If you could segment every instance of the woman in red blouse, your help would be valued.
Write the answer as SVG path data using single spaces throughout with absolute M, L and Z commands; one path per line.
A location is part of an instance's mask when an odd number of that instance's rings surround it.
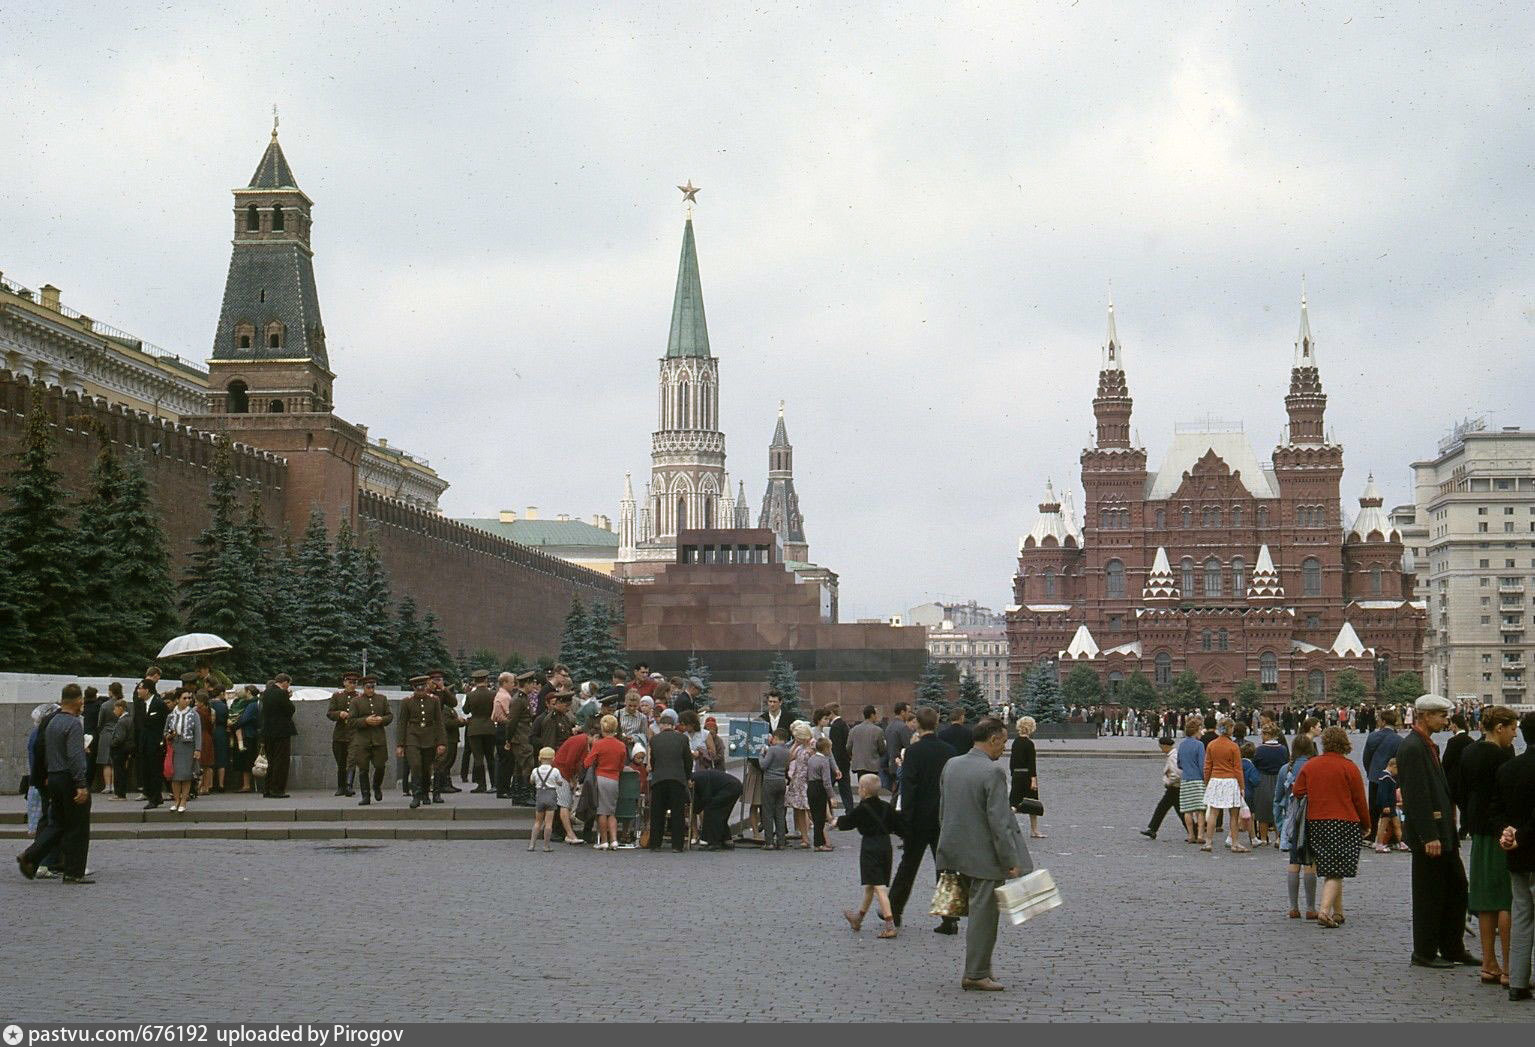
M 1322 733 L 1323 754 L 1307 761 L 1292 786 L 1293 796 L 1306 799 L 1306 846 L 1313 856 L 1318 876 L 1324 879 L 1317 925 L 1327 929 L 1343 925 L 1342 899 L 1343 879 L 1356 876 L 1361 842 L 1370 825 L 1369 812 L 1360 769 L 1348 757 L 1351 743 L 1345 728 L 1332 726 Z
M 595 768 L 595 783 L 597 788 L 598 838 L 595 850 L 617 850 L 617 820 L 615 816 L 618 797 L 620 775 L 627 760 L 628 752 L 624 742 L 617 738 L 618 722 L 616 717 L 610 714 L 603 716 L 600 722 L 601 737 L 590 748 L 583 763 L 584 767 Z

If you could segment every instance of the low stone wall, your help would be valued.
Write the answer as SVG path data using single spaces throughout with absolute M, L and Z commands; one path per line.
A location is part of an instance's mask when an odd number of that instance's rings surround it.
M 104 695 L 112 677 L 73 677 L 0 673 L 0 785 L 7 793 L 14 794 L 26 772 L 25 742 L 32 725 L 30 717 L 32 709 L 41 703 L 56 701 L 63 687 L 70 682 L 94 686 Z M 294 739 L 290 789 L 334 789 L 334 762 L 331 752 L 332 723 L 326 718 L 327 700 L 307 700 L 300 693 L 295 716 L 298 736 Z M 382 691 L 396 707 L 405 696 L 403 692 Z M 137 679 L 118 679 L 126 695 L 130 695 Z M 335 687 L 309 688 L 295 686 L 294 691 L 323 691 L 326 699 Z M 170 686 L 162 683 L 162 692 Z

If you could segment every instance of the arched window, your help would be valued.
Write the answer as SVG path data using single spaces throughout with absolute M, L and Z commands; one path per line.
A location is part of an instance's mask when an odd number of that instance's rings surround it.
M 249 412 L 248 389 L 247 383 L 235 378 L 226 387 L 227 396 L 226 407 L 226 413 L 237 414 L 243 414 Z
M 1218 631 L 1218 650 L 1223 651 L 1229 650 L 1229 631 L 1223 628 Z
M 1277 658 L 1273 652 L 1264 651 L 1260 656 L 1259 662 L 1260 666 L 1260 681 L 1262 688 L 1270 690 L 1277 688 L 1278 683 Z
M 1209 629 L 1204 629 L 1201 634 L 1201 649 L 1204 651 L 1211 651 L 1213 648 L 1213 632 Z
M 285 228 L 284 213 L 283 208 L 279 205 L 273 206 L 272 219 L 272 231 L 283 231 Z
M 1235 598 L 1242 598 L 1245 594 L 1247 586 L 1247 580 L 1245 570 L 1245 562 L 1241 557 L 1236 557 L 1231 561 L 1232 583 L 1232 593 Z
M 1192 526 L 1192 509 L 1188 506 L 1184 506 L 1181 510 L 1181 525 L 1186 528 Z
M 1203 592 L 1206 597 L 1219 597 L 1222 592 L 1222 575 L 1220 562 L 1217 558 L 1211 557 L 1205 562 L 1204 567 Z
M 1042 573 L 1042 577 L 1044 585 L 1044 597 L 1053 599 L 1056 595 L 1056 575 L 1053 569 L 1047 568 Z
M 1155 529 L 1160 530 L 1165 529 L 1166 523 L 1166 514 L 1164 509 L 1157 509 L 1155 512 Z
M 281 337 L 279 333 L 274 332 L 269 334 L 268 339 L 268 346 L 274 349 L 281 348 Z
M 1111 695 L 1116 695 L 1119 693 L 1124 677 L 1122 672 L 1115 670 L 1109 672 L 1107 679 L 1108 681 L 1108 690 Z
M 1230 515 L 1232 527 L 1239 527 L 1243 525 L 1244 513 L 1242 507 L 1233 507 Z
M 1320 561 L 1313 557 L 1307 557 L 1302 563 L 1302 590 L 1304 596 L 1320 596 L 1322 592 L 1322 574 Z
M 245 227 L 247 231 L 259 231 L 260 227 L 259 209 L 256 204 L 252 203 L 246 208 Z
M 1116 558 L 1108 561 L 1105 566 L 1106 594 L 1107 598 L 1123 598 L 1125 594 L 1125 574 L 1123 562 Z
M 1263 529 L 1269 525 L 1269 513 L 1267 507 L 1260 506 L 1256 511 L 1256 526 Z
M 1324 671 L 1319 670 L 1311 670 L 1308 674 L 1308 689 L 1309 695 L 1313 700 L 1320 701 L 1325 700 L 1326 694 L 1326 684 Z
M 680 405 L 679 416 L 679 428 L 687 428 L 689 424 L 689 383 L 685 379 L 679 386 L 679 401 Z
M 1154 659 L 1154 679 L 1157 686 L 1169 686 L 1172 682 L 1171 663 L 1171 656 L 1166 650 L 1157 653 Z
M 703 507 L 704 511 L 704 528 L 711 529 L 715 526 L 714 517 L 714 506 L 715 498 L 710 495 L 705 495 Z
M 279 399 L 271 399 L 268 405 L 268 413 L 283 413 L 286 409 L 283 401 Z
M 687 516 L 686 501 L 685 497 L 679 496 L 676 501 L 676 533 L 680 533 L 687 525 Z
M 1184 557 L 1181 562 L 1181 591 L 1184 599 L 1192 599 L 1195 591 L 1195 567 L 1192 558 Z
M 1383 590 L 1383 569 L 1378 565 L 1374 565 L 1371 570 L 1371 582 L 1372 594 L 1378 596 L 1382 594 Z
M 1109 528 L 1109 510 L 1105 508 L 1100 509 L 1099 522 L 1099 527 L 1101 530 Z

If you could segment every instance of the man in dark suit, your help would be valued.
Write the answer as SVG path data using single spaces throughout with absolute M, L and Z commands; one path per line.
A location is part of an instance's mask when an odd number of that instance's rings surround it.
M 973 734 L 966 722 L 966 715 L 963 706 L 956 704 L 949 712 L 949 723 L 937 732 L 937 738 L 951 746 L 955 755 L 962 755 L 968 752 L 973 745 Z
M 1519 728 L 1527 746 L 1524 753 L 1505 763 L 1498 769 L 1491 810 L 1492 824 L 1502 826 L 1499 845 L 1505 852 L 1512 890 L 1512 924 L 1509 999 L 1513 1001 L 1530 1000 L 1532 996 L 1531 981 L 1532 950 L 1535 946 L 1535 712 L 1528 712 L 1520 719 Z
M 692 776 L 692 755 L 687 736 L 677 731 L 678 715 L 674 709 L 666 709 L 659 718 L 659 728 L 650 744 L 650 805 L 651 809 L 649 850 L 659 850 L 664 829 L 670 829 L 672 851 L 680 853 L 685 850 L 685 833 L 687 825 L 688 785 Z
M 850 765 L 851 756 L 848 744 L 849 726 L 840 713 L 840 703 L 832 703 L 826 707 L 834 715 L 827 732 L 832 744 L 832 753 L 833 759 L 840 773 L 837 786 L 844 812 L 849 812 L 855 806 L 852 795 Z
M 1380 713 L 1380 728 L 1369 735 L 1365 742 L 1362 757 L 1362 762 L 1365 770 L 1369 805 L 1371 812 L 1372 829 L 1370 835 L 1373 840 L 1376 836 L 1375 825 L 1378 819 L 1379 808 L 1394 803 L 1394 797 L 1385 804 L 1380 803 L 1377 794 L 1377 784 L 1386 772 L 1387 763 L 1396 756 L 1401 743 L 1401 737 L 1396 730 L 1398 717 L 1396 711 L 1388 708 Z
M 1452 705 L 1438 695 L 1425 695 L 1416 700 L 1413 730 L 1404 738 L 1396 755 L 1406 840 L 1412 852 L 1412 964 L 1425 967 L 1448 968 L 1456 964 L 1479 965 L 1481 960 L 1468 954 L 1463 942 L 1467 897 L 1467 877 L 1459 852 L 1455 813 L 1449 787 L 1432 734 L 1445 728 Z
M 289 691 L 291 680 L 287 673 L 279 673 L 267 686 L 261 698 L 260 738 L 268 760 L 268 769 L 263 796 L 270 798 L 286 798 L 290 795 L 286 792 L 291 760 L 292 740 L 297 734 L 294 722 L 295 709 Z
M 1443 770 L 1459 815 L 1460 835 L 1463 840 L 1470 835 L 1466 826 L 1465 807 L 1462 799 L 1463 793 L 1460 783 L 1460 761 L 1465 752 L 1473 743 L 1465 713 L 1451 713 L 1448 722 L 1453 735 L 1445 744 L 1442 757 Z
M 158 693 L 157 686 L 161 675 L 158 667 L 151 667 L 135 689 L 134 706 L 134 721 L 138 734 L 138 760 L 140 783 L 146 800 L 145 809 L 153 809 L 162 805 L 164 738 L 169 708 Z
M 736 846 L 728 838 L 729 816 L 742 794 L 742 783 L 730 773 L 722 770 L 707 769 L 695 771 L 692 776 L 694 809 L 700 814 L 700 835 L 707 851 L 731 850 Z
M 896 926 L 901 926 L 902 915 L 925 851 L 933 850 L 935 864 L 939 833 L 940 779 L 944 765 L 956 754 L 954 748 L 935 734 L 938 718 L 934 709 L 924 707 L 915 711 L 916 731 L 900 767 L 902 807 L 909 827 L 899 864 L 893 878 L 889 893 L 893 919 Z M 946 934 L 957 934 L 958 919 L 945 917 L 935 931 Z

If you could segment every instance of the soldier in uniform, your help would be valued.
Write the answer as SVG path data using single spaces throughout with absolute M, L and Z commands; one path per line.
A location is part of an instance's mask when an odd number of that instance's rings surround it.
M 504 730 L 505 742 L 503 752 L 510 773 L 509 790 L 513 803 L 520 806 L 533 806 L 533 788 L 529 778 L 533 768 L 535 752 L 529 741 L 533 716 L 532 700 L 538 686 L 538 675 L 536 671 L 527 671 L 517 677 L 518 689 L 512 695 Z
M 441 699 L 427 688 L 429 677 L 420 674 L 410 680 L 416 691 L 402 702 L 397 735 L 396 755 L 407 759 L 415 787 L 410 808 L 415 809 L 427 802 L 442 803 L 441 791 L 435 788 L 433 772 L 436 761 L 446 751 L 446 737 L 443 721 L 444 708 Z M 432 794 L 428 801 L 428 786 Z
M 362 797 L 359 805 L 368 805 L 375 799 L 382 801 L 382 785 L 388 766 L 387 727 L 395 719 L 387 698 L 376 693 L 377 677 L 366 676 L 361 679 L 363 690 L 350 700 L 348 722 L 351 726 L 350 762 L 359 774 Z M 371 764 L 373 769 L 372 790 L 370 797 L 368 771 Z
M 464 705 L 469 717 L 465 737 L 466 751 L 473 759 L 474 793 L 487 792 L 487 772 L 491 781 L 495 781 L 495 725 L 492 720 L 494 696 L 488 685 L 489 672 L 482 669 L 472 672 L 473 686 L 466 698 Z
M 574 694 L 569 691 L 555 691 L 546 696 L 544 710 L 534 718 L 530 732 L 529 745 L 536 752 L 547 746 L 557 751 L 575 731 L 575 722 L 569 711 Z
M 334 722 L 332 741 L 332 749 L 337 771 L 337 796 L 351 796 L 355 794 L 349 772 L 352 767 L 351 759 L 352 725 L 350 721 L 350 708 L 352 700 L 357 696 L 357 672 L 346 672 L 342 678 L 342 689 L 332 693 L 326 717 Z M 365 778 L 363 787 L 366 794 L 367 786 Z
M 446 739 L 446 749 L 435 765 L 432 786 L 434 794 L 445 792 L 459 792 L 462 791 L 451 783 L 452 771 L 460 746 L 460 732 L 465 722 L 458 710 L 458 698 L 455 689 L 447 684 L 444 670 L 435 669 L 430 672 L 430 688 L 437 696 L 443 705 L 443 720 Z

